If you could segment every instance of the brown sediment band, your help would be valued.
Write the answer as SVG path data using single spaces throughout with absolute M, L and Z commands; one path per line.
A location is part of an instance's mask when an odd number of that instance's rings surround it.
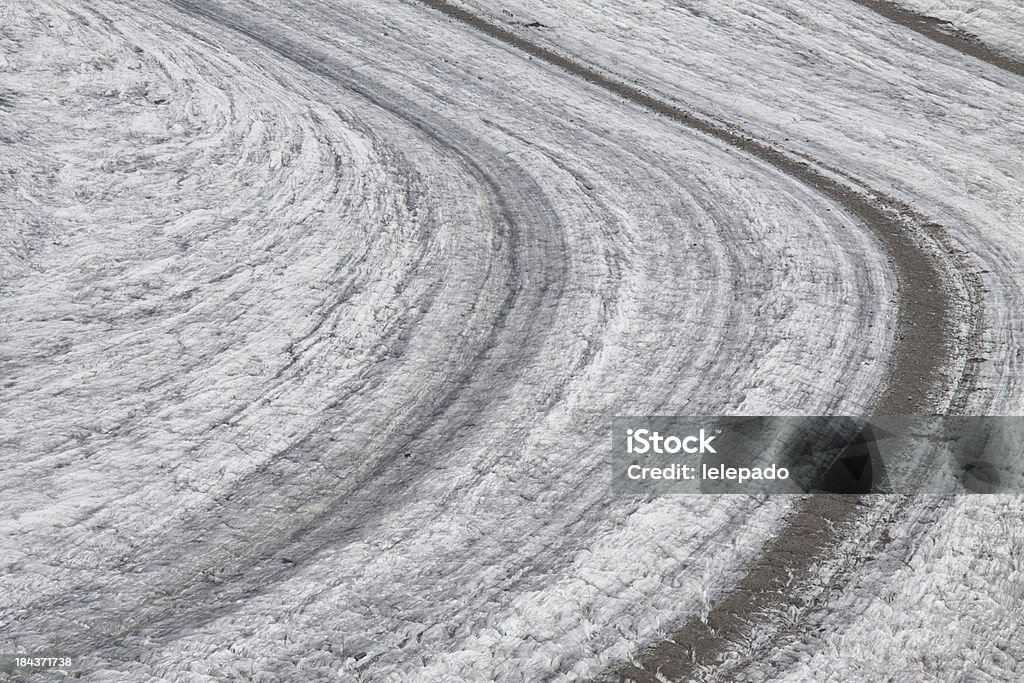
M 898 333 L 885 386 L 875 402 L 874 413 L 892 415 L 934 412 L 961 404 L 964 393 L 969 390 L 971 366 L 964 366 L 963 373 L 950 372 L 974 338 L 964 338 L 962 328 L 976 329 L 981 307 L 963 263 L 948 257 L 942 227 L 923 218 L 899 200 L 843 182 L 841 173 L 797 158 L 722 121 L 715 121 L 661 99 L 473 13 L 442 0 L 420 0 L 424 4 L 487 35 L 658 114 L 718 140 L 772 166 L 837 202 L 866 225 L 887 251 L 899 284 Z M 751 629 L 752 622 L 761 621 L 771 628 L 769 613 L 790 605 L 802 606 L 816 567 L 837 546 L 857 521 L 876 513 L 863 497 L 822 494 L 801 498 L 787 522 L 744 576 L 703 618 L 692 618 L 668 639 L 651 644 L 635 656 L 632 664 L 605 673 L 601 680 L 657 681 L 656 671 L 672 680 L 689 679 L 703 667 L 712 665 Z M 877 552 L 890 541 L 882 529 L 861 550 Z M 946 284 L 951 275 L 964 284 L 958 291 Z M 1002 61 L 1001 67 L 1018 74 L 1013 62 Z M 961 325 L 966 315 L 972 324 Z

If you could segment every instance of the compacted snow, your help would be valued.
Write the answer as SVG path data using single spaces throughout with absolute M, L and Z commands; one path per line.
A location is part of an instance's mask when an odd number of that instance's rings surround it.
M 880 393 L 894 344 L 897 283 L 886 254 L 868 229 L 840 206 L 761 161 L 609 94 L 413 2 L 70 2 L 47 0 L 6 6 L 0 26 L 0 229 L 0 471 L 2 475 L 0 652 L 52 650 L 80 655 L 87 680 L 189 679 L 498 680 L 576 679 L 596 675 L 710 606 L 784 522 L 792 498 L 672 496 L 642 500 L 612 495 L 608 464 L 612 416 L 627 414 L 864 414 Z M 941 222 L 972 257 L 986 287 L 984 357 L 972 409 L 1013 412 L 1020 400 L 1021 145 L 1020 82 L 944 49 L 900 40 L 882 18 L 851 6 L 825 13 L 802 3 L 764 9 L 741 3 L 525 3 L 473 8 L 507 21 L 570 53 L 901 198 Z M 945 560 L 1006 580 L 1004 555 L 982 565 L 932 549 Z M 953 506 L 934 533 L 938 544 L 952 544 L 962 506 Z M 836 648 L 865 646 L 855 621 L 844 635 L 826 623 Z M 814 649 L 793 656 L 809 672 L 833 665 Z M 871 585 L 916 581 L 887 573 Z M 1012 498 L 1001 515 L 1020 513 Z
M 630 4 L 596 1 L 579 3 L 506 2 L 499 8 L 482 2 L 461 3 L 526 35 L 663 98 L 728 121 L 813 162 L 842 169 L 852 180 L 899 198 L 941 224 L 981 280 L 982 340 L 975 362 L 979 381 L 965 409 L 974 413 L 1018 414 L 1021 406 L 1021 297 L 1024 153 L 1024 84 L 1020 77 L 937 44 L 856 4 L 785 2 L 763 3 L 650 2 Z M 820 629 L 836 634 L 803 650 L 797 680 L 872 678 L 901 666 L 910 676 L 962 676 L 983 660 L 980 675 L 1009 681 L 1018 677 L 1024 650 L 1019 627 L 1024 618 L 1018 604 L 1022 584 L 1019 536 L 1007 535 L 1007 519 L 1019 520 L 1024 510 L 1016 498 L 997 501 L 975 500 L 949 505 L 929 498 L 921 501 L 922 514 L 943 513 L 922 548 L 906 546 L 908 568 L 893 576 L 881 571 L 865 580 L 867 588 L 831 608 Z M 944 14 L 935 2 L 925 8 L 906 2 L 907 8 L 924 10 L 1002 48 L 1024 33 L 1024 26 L 1014 8 L 1004 4 L 946 3 Z M 889 637 L 902 629 L 915 629 L 916 638 Z M 913 644 L 930 640 L 942 643 L 919 651 Z M 846 628 L 850 612 L 865 614 Z M 881 593 L 899 596 L 880 606 Z M 887 629 L 877 630 L 882 614 L 888 618 Z
M 972 1 L 956 0 L 898 0 L 894 5 L 946 23 L 952 28 L 978 40 L 1019 61 L 1024 61 L 1024 5 L 1014 0 L 976 0 Z

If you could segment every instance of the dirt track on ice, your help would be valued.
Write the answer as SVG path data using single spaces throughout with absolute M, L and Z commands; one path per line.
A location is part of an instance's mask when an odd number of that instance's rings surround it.
M 1024 64 L 1004 54 L 992 49 L 972 36 L 952 29 L 946 22 L 917 14 L 899 7 L 896 3 L 879 0 L 852 0 L 855 2 L 902 26 L 911 30 L 937 43 L 950 47 L 964 55 L 987 63 L 1017 76 L 1024 76 Z
M 53 532 L 54 539 L 70 538 L 71 558 L 64 558 L 59 541 L 50 556 L 42 545 L 25 556 L 46 569 L 19 598 L 12 626 L 28 638 L 55 636 L 56 643 L 84 654 L 94 654 L 127 664 L 182 642 L 180 660 L 187 663 L 199 641 L 213 648 L 243 640 L 254 630 L 251 624 L 276 613 L 280 604 L 292 605 L 297 576 L 309 585 L 289 618 L 283 646 L 306 656 L 309 643 L 290 645 L 288 638 L 304 631 L 295 624 L 322 594 L 342 596 L 326 602 L 325 615 L 345 614 L 334 623 L 341 634 L 362 628 L 370 642 L 374 625 L 379 626 L 378 643 L 344 642 L 337 657 L 358 658 L 365 671 L 384 675 L 412 659 L 404 644 L 428 654 L 448 646 L 458 655 L 471 650 L 472 639 L 496 630 L 486 617 L 515 598 L 550 605 L 551 594 L 545 594 L 579 558 L 593 554 L 594 527 L 619 517 L 601 513 L 609 503 L 599 489 L 579 491 L 578 501 L 564 501 L 550 494 L 552 486 L 572 498 L 573 479 L 513 490 L 533 473 L 513 466 L 521 454 L 534 455 L 533 465 L 550 479 L 543 447 L 502 450 L 505 444 L 525 442 L 529 429 L 572 401 L 585 408 L 564 418 L 569 427 L 539 431 L 550 441 L 599 431 L 610 415 L 633 403 L 621 396 L 601 402 L 606 387 L 613 384 L 624 396 L 651 395 L 646 410 L 683 405 L 706 411 L 734 409 L 750 394 L 782 395 L 778 387 L 751 373 L 762 360 L 759 348 L 787 348 L 785 341 L 808 335 L 807 324 L 783 330 L 762 347 L 753 319 L 781 326 L 786 316 L 749 293 L 785 291 L 792 279 L 779 283 L 760 272 L 761 260 L 792 278 L 791 253 L 771 251 L 773 235 L 767 239 L 754 228 L 761 205 L 787 202 L 781 227 L 826 211 L 853 215 L 874 235 L 857 242 L 859 231 L 848 219 L 834 235 L 827 230 L 840 222 L 818 225 L 791 242 L 819 249 L 809 281 L 818 279 L 824 262 L 849 284 L 823 305 L 838 303 L 837 320 L 874 324 L 897 333 L 900 341 L 885 349 L 891 359 L 884 390 L 856 391 L 879 396 L 873 409 L 887 414 L 955 408 L 970 385 L 970 366 L 961 362 L 972 340 L 962 331 L 980 320 L 981 310 L 958 256 L 945 254 L 942 229 L 898 202 L 861 185 L 815 160 L 798 158 L 722 122 L 671 105 L 587 66 L 442 2 L 427 3 L 456 20 L 455 40 L 488 46 L 497 57 L 493 74 L 484 68 L 479 78 L 502 77 L 501 61 L 522 60 L 524 73 L 541 78 L 552 65 L 570 97 L 591 97 L 633 125 L 628 117 L 647 116 L 637 128 L 673 131 L 661 139 L 625 137 L 624 149 L 638 144 L 650 146 L 631 157 L 613 145 L 588 158 L 591 169 L 576 158 L 550 152 L 558 146 L 538 132 L 528 115 L 553 89 L 522 100 L 520 127 L 488 110 L 475 128 L 459 118 L 464 102 L 449 92 L 444 78 L 426 82 L 430 97 L 410 95 L 401 79 L 385 82 L 373 62 L 386 62 L 406 47 L 384 39 L 361 54 L 350 47 L 360 34 L 365 8 L 309 15 L 310 21 L 322 20 L 326 34 L 343 33 L 339 43 L 305 41 L 297 23 L 289 35 L 287 22 L 215 4 L 182 1 L 172 4 L 183 11 L 153 10 L 167 25 L 197 64 L 185 72 L 211 80 L 212 102 L 222 97 L 223 77 L 241 84 L 223 108 L 231 113 L 204 122 L 206 132 L 252 117 L 236 146 L 215 152 L 228 161 L 209 180 L 230 174 L 231 166 L 281 169 L 273 154 L 260 157 L 260 144 L 273 151 L 295 145 L 294 140 L 259 142 L 259 129 L 284 130 L 305 111 L 288 96 L 303 92 L 294 83 L 313 89 L 325 104 L 310 115 L 300 146 L 315 174 L 269 178 L 262 186 L 242 174 L 240 186 L 254 191 L 228 189 L 220 194 L 242 193 L 245 213 L 226 219 L 206 235 L 194 227 L 211 208 L 222 204 L 220 196 L 199 203 L 177 229 L 185 267 L 169 270 L 171 282 L 188 281 L 197 262 L 225 263 L 225 272 L 211 272 L 209 279 L 192 276 L 200 296 L 216 302 L 223 291 L 205 285 L 227 282 L 269 253 L 279 259 L 276 272 L 232 286 L 220 307 L 169 346 L 170 350 L 115 363 L 105 376 L 122 379 L 137 371 L 142 389 L 124 390 L 131 384 L 85 380 L 63 395 L 83 396 L 82 403 L 102 404 L 105 389 L 177 417 L 165 422 L 181 432 L 165 439 L 143 437 L 150 425 L 126 410 L 123 418 L 109 418 L 95 434 L 84 416 L 75 437 L 85 444 L 57 466 L 88 467 L 90 460 L 110 477 L 113 454 L 144 452 L 163 468 L 183 470 L 172 478 L 129 467 L 124 478 L 109 477 L 109 489 L 121 491 L 137 486 L 130 474 L 140 471 L 138 488 L 181 482 L 186 493 L 168 497 L 119 496 L 85 498 L 90 507 L 64 514 L 70 519 Z M 803 576 L 840 539 L 843 524 L 891 512 L 853 500 L 820 496 L 804 499 L 789 517 L 789 526 L 766 547 L 750 573 L 731 582 L 740 588 L 712 609 L 706 620 L 718 630 L 710 639 L 702 622 L 684 635 L 697 652 L 662 649 L 652 653 L 684 673 L 692 663 L 711 662 L 753 607 L 769 612 L 781 605 L 772 592 L 784 583 L 790 597 L 800 593 Z M 232 333 L 235 320 L 248 321 L 252 337 L 278 326 L 303 331 L 283 345 L 283 363 L 267 353 L 270 371 L 250 370 L 267 381 L 218 412 L 199 393 L 197 413 L 182 415 L 179 408 L 196 390 L 176 377 L 199 376 L 202 391 L 234 394 L 236 384 L 225 381 L 211 389 L 207 377 L 218 377 L 217 352 L 227 356 L 232 344 L 216 342 L 216 353 L 191 346 L 210 328 Z M 97 318 L 95 328 L 74 327 L 78 318 L 62 322 L 76 343 L 69 345 L 73 361 L 88 360 L 88 343 L 110 329 L 112 341 L 92 356 L 118 356 L 121 340 L 160 340 L 159 325 L 178 331 L 195 314 L 191 304 L 149 304 L 147 291 L 175 292 L 152 277 L 118 290 L 132 294 L 121 309 Z M 818 388 L 807 380 L 821 365 L 829 370 L 824 381 L 873 376 L 858 369 L 872 357 L 826 336 L 820 346 L 780 355 L 813 399 Z M 692 546 L 680 534 L 665 555 L 674 561 L 660 564 L 668 577 L 715 550 L 709 539 L 742 529 L 756 533 L 755 521 L 771 507 L 771 502 L 739 501 Z M 563 614 L 548 631 L 563 634 L 567 623 L 616 605 L 641 603 L 628 582 L 608 590 L 597 578 L 611 572 L 602 566 L 563 591 L 575 599 L 590 598 L 595 579 L 608 593 L 597 592 L 591 604 L 540 613 Z M 656 253 L 663 247 L 678 255 L 705 237 L 709 242 L 702 265 L 681 258 L 648 288 L 625 289 L 631 272 L 641 281 L 661 272 L 635 273 L 645 262 L 628 255 Z M 607 361 L 607 348 L 631 349 L 638 339 L 630 328 L 621 340 L 606 330 L 623 300 L 633 307 L 620 317 L 662 322 L 637 354 L 615 366 Z M 80 26 L 98 26 L 122 42 L 130 57 L 133 38 L 159 54 L 159 41 L 147 41 L 146 28 L 117 33 L 134 10 L 116 9 L 77 16 Z M 355 234 L 355 248 L 336 264 L 326 260 L 327 278 L 296 272 L 295 263 L 309 256 L 300 248 L 297 255 L 278 247 L 293 243 L 316 254 L 330 253 L 332 236 Z M 602 198 L 592 169 L 619 163 L 628 168 L 619 187 L 608 181 L 604 197 L 633 185 L 639 209 Z M 268 293 L 268 308 L 294 307 L 305 312 L 298 322 L 254 315 L 262 302 L 250 303 L 248 320 L 232 298 L 249 290 Z M 505 652 L 494 646 L 496 662 L 512 651 L 519 659 L 508 665 L 523 677 L 543 666 L 532 653 L 521 654 L 515 628 L 499 621 L 496 627 L 510 644 Z M 759 191 L 752 201 L 732 186 L 701 185 L 714 168 L 734 167 Z M 62 405 L 58 399 L 11 393 L 11 404 L 46 428 L 48 407 Z M 207 447 L 214 461 L 241 462 L 237 479 L 218 475 L 216 466 L 195 475 L 188 470 Z M 594 114 L 588 135 L 572 139 L 580 149 L 599 145 L 608 137 L 607 118 Z M 140 169 L 128 178 L 146 179 L 145 154 L 111 156 L 103 167 Z M 246 112 L 246 89 L 256 102 L 283 102 L 280 118 L 266 125 L 266 111 Z M 266 74 L 244 72 L 247 66 L 265 59 L 279 65 L 278 77 L 292 87 L 276 88 Z M 548 153 L 557 172 L 542 177 L 565 180 L 553 190 L 540 181 L 538 150 Z M 609 564 L 614 570 L 629 563 L 620 548 L 637 548 L 620 537 L 609 543 Z M 166 97 L 155 78 L 139 91 L 150 107 L 162 107 Z M 692 185 L 715 200 L 695 204 L 668 201 Z M 731 154 L 708 155 L 708 165 L 684 174 L 703 147 L 726 147 Z M 713 503 L 703 499 L 693 503 L 695 512 L 670 508 L 662 514 L 699 518 L 702 511 L 718 511 Z M 887 283 L 895 278 L 899 295 L 895 321 L 886 319 Z M 459 474 L 460 455 L 476 439 L 484 442 L 480 455 Z M 237 231 L 243 240 L 219 251 L 203 251 L 204 245 Z M 890 258 L 892 272 L 878 279 L 874 270 L 880 243 Z M 265 241 L 249 238 L 267 224 L 293 228 Z M 576 377 L 608 362 L 591 380 L 597 391 L 580 392 Z M 726 378 L 706 391 L 726 398 L 701 404 L 694 400 L 704 393 L 704 378 Z M 158 216 L 139 219 L 139 244 L 154 239 L 148 225 L 159 225 Z M 180 179 L 168 174 L 167 187 L 203 170 L 186 157 Z M 455 79 L 471 82 L 472 59 L 463 59 L 463 66 L 451 68 Z M 411 5 L 405 8 L 416 23 L 428 15 L 436 28 L 444 20 Z M 388 241 L 388 231 L 410 233 L 398 246 L 414 243 L 417 249 L 400 249 Z M 709 325 L 704 337 L 682 336 L 693 320 Z M 827 410 L 843 401 L 826 391 L 816 410 Z M 693 140 L 696 148 L 663 157 L 658 147 L 683 147 Z M 279 423 L 266 416 L 290 413 L 310 419 Z M 323 305 L 306 309 L 295 303 L 319 297 L 325 291 Z M 307 632 L 319 633 L 322 625 L 311 608 Z M 430 476 L 447 467 L 456 473 L 434 485 Z M 464 589 L 455 597 L 441 590 L 444 580 Z M 363 421 L 368 421 L 381 434 L 362 438 Z M 872 537 L 850 560 L 854 565 L 877 539 Z M 190 507 L 168 514 L 169 501 L 185 501 Z M 556 122 L 566 115 L 556 106 L 543 113 Z M 660 296 L 666 299 L 638 312 L 637 304 Z M 49 464 L 63 453 L 54 447 L 43 455 Z M 656 345 L 677 334 L 680 348 Z M 356 28 L 348 35 L 336 30 L 348 19 Z M 174 53 L 162 66 L 170 71 L 180 62 Z M 117 543 L 96 542 L 110 532 L 118 534 Z M 809 297 L 808 311 L 829 310 Z M 224 376 L 239 375 L 231 356 Z M 451 663 L 437 654 L 434 673 Z M 113 266 L 109 281 L 117 286 L 121 268 Z M 354 349 L 365 350 L 365 356 L 346 364 Z M 86 192 L 84 196 L 104 198 L 117 192 Z M 348 455 L 365 453 L 380 456 L 361 461 Z M 24 104 L 13 96 L 9 105 L 16 113 Z M 323 214 L 341 217 L 335 223 L 318 221 Z M 477 423 L 489 421 L 500 426 L 489 432 Z M 189 190 L 168 204 L 189 202 Z M 415 530 L 432 527 L 440 533 L 416 535 Z M 646 379 L 618 388 L 631 375 Z M 264 631 L 277 643 L 278 625 Z M 69 413 L 89 415 L 71 401 Z M 107 112 L 111 95 L 97 94 Z M 116 225 L 116 220 L 102 216 L 97 225 Z M 36 517 L 29 515 L 20 523 L 31 529 Z M 674 614 L 694 612 L 677 602 Z M 449 633 L 436 633 L 440 623 L 452 625 Z M 452 454 L 449 462 L 423 457 Z M 136 123 L 144 132 L 151 123 L 142 118 Z M 798 292 L 786 303 L 793 307 L 803 294 Z M 292 272 L 287 288 L 275 285 Z M 39 386 L 57 385 L 48 374 Z M 173 437 L 187 446 L 175 453 Z M 279 664 L 291 655 L 270 654 Z M 149 262 L 143 257 L 144 276 L 150 276 Z M 249 457 L 242 447 L 267 457 Z M 110 186 L 119 190 L 125 183 L 120 178 Z M 369 104 L 361 110 L 351 103 L 356 100 Z M 304 244 L 310 234 L 323 241 Z M 369 232 L 348 231 L 362 224 Z M 280 292 L 291 293 L 277 306 Z M 482 516 L 495 515 L 488 527 Z M 591 422 L 578 417 L 592 411 Z M 191 291 L 174 299 L 188 301 Z M 515 602 L 509 612 L 524 611 Z M 381 330 L 376 337 L 361 330 Z M 393 631 L 399 645 L 387 640 Z M 535 58 L 530 63 L 515 51 Z M 435 56 L 426 49 L 425 63 Z M 423 606 L 448 609 L 439 613 Z
M 961 365 L 963 373 L 948 373 L 975 347 L 982 314 L 977 280 L 943 243 L 943 230 L 893 198 L 871 191 L 871 198 L 813 166 L 798 160 L 721 122 L 707 120 L 607 76 L 590 67 L 442 0 L 419 0 L 426 5 L 614 93 L 695 130 L 714 137 L 768 163 L 842 204 L 869 226 L 888 251 L 900 283 L 899 319 L 900 339 L 893 357 L 886 388 L 874 409 L 878 415 L 923 414 L 957 410 L 971 392 L 972 365 Z M 777 537 L 736 587 L 706 615 L 693 619 L 670 639 L 638 652 L 635 665 L 626 666 L 610 678 L 657 682 L 656 671 L 672 679 L 687 679 L 701 668 L 712 666 L 759 621 L 775 618 L 790 606 L 805 606 L 816 567 L 843 542 L 858 520 L 876 514 L 868 500 L 852 496 L 815 495 L 801 502 Z M 886 545 L 879 535 L 860 547 L 861 557 L 872 556 Z M 966 321 L 972 333 L 964 339 L 955 332 Z M 1012 71 L 1018 64 L 997 59 L 998 65 Z M 962 283 L 959 292 L 949 286 L 950 279 Z M 988 52 L 976 46 L 972 51 L 993 59 Z M 848 568 L 857 564 L 858 556 L 847 557 Z

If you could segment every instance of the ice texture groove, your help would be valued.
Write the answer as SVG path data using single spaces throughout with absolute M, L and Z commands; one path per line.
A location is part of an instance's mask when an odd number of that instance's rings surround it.
M 960 0 L 900 0 L 890 3 L 897 8 L 911 11 L 927 18 L 941 22 L 955 34 L 960 34 L 963 40 L 979 42 L 1004 54 L 1018 62 L 1024 62 L 1024 7 L 1012 0 L 992 0 L 985 2 L 967 2 Z
M 520 0 L 503 4 L 508 15 L 485 3 L 459 2 L 513 28 L 536 20 L 547 28 L 530 29 L 531 38 L 564 51 L 671 102 L 679 101 L 709 116 L 731 121 L 758 137 L 809 159 L 824 161 L 854 179 L 905 202 L 948 228 L 959 249 L 969 252 L 985 282 L 985 342 L 988 361 L 979 368 L 983 379 L 971 410 L 1015 410 L 1020 406 L 1020 282 L 1014 276 L 1020 272 L 1021 166 L 1022 125 L 1018 114 L 1024 102 L 1023 79 L 929 41 L 855 3 L 830 5 L 827 12 L 814 3 L 696 3 L 668 0 L 635 6 L 598 0 L 574 4 L 571 11 L 556 4 Z M 719 46 L 734 46 L 724 56 Z
M 4 151 L 0 163 L 0 471 L 7 487 L 2 501 L 0 637 L 8 650 L 58 645 L 76 650 L 91 668 L 85 679 L 501 680 L 574 679 L 595 675 L 700 610 L 739 575 L 791 509 L 789 499 L 613 499 L 604 467 L 612 415 L 655 413 L 863 413 L 879 394 L 895 342 L 896 283 L 884 251 L 868 230 L 840 206 L 757 159 L 659 117 L 407 2 L 67 2 L 48 0 L 3 9 L 0 105 Z M 1012 317 L 1014 251 L 998 252 L 987 242 L 979 250 L 1006 287 L 992 287 L 992 316 Z M 963 204 L 961 217 L 980 210 L 985 231 L 1004 229 L 1009 203 Z M 1009 400 L 1017 386 L 989 376 L 985 398 Z M 998 363 L 1018 333 L 1008 323 L 991 342 Z M 807 145 L 806 152 L 832 160 L 835 150 Z
M 1021 81 L 1014 70 L 980 60 L 948 43 L 927 40 L 899 23 L 852 4 L 655 2 L 634 5 L 599 2 L 544 4 L 525 1 L 496 6 L 471 1 L 460 4 L 523 35 L 670 102 L 677 102 L 712 118 L 721 117 L 811 163 L 826 162 L 850 180 L 892 195 L 942 224 L 948 232 L 944 249 L 970 268 L 984 315 L 977 330 L 982 341 L 974 358 L 974 390 L 963 408 L 971 412 L 1018 413 L 1020 409 L 1021 211 Z M 969 625 L 969 631 L 940 639 L 952 653 L 989 641 L 1002 643 L 997 659 L 985 661 L 986 674 L 1011 680 L 1021 658 L 1020 643 L 1012 644 L 1007 624 L 1020 621 L 1010 607 L 1019 591 L 1020 571 L 1010 558 L 1019 551 L 1019 540 L 991 521 L 988 504 L 1019 518 L 1019 503 L 1009 501 L 969 501 L 953 507 L 938 499 L 911 507 L 891 535 L 907 534 L 921 516 L 939 515 L 951 536 L 935 536 L 944 544 L 938 573 L 915 564 L 915 573 L 897 580 L 952 593 L 944 578 L 981 573 L 960 596 L 973 595 L 970 601 L 943 605 L 898 601 L 890 612 L 892 628 L 921 628 L 933 638 L 950 619 Z M 871 567 L 853 610 L 844 589 L 817 607 L 814 618 L 774 617 L 777 624 L 788 623 L 796 658 L 814 655 L 813 668 L 801 665 L 795 679 L 877 675 L 906 664 L 908 675 L 962 676 L 966 665 L 954 656 L 922 655 L 898 639 L 871 636 L 873 619 L 854 616 L 874 609 L 887 575 Z M 947 19 L 1019 61 L 1014 45 L 1000 38 L 1019 34 L 1023 26 L 1005 5 L 972 3 L 900 3 Z M 1009 552 L 989 563 L 956 551 L 961 518 L 987 520 L 975 533 Z M 780 669 L 764 665 L 765 653 L 725 642 L 720 655 L 753 667 L 739 673 L 768 679 L 798 659 L 775 661 Z M 913 543 L 893 545 L 886 569 L 918 553 Z M 824 652 L 820 632 L 843 633 L 849 620 L 856 636 L 830 638 Z M 719 680 L 733 680 L 737 667 L 726 667 Z M 968 612 L 976 605 L 985 605 L 983 618 Z M 700 675 L 715 680 L 715 670 L 701 669 Z

